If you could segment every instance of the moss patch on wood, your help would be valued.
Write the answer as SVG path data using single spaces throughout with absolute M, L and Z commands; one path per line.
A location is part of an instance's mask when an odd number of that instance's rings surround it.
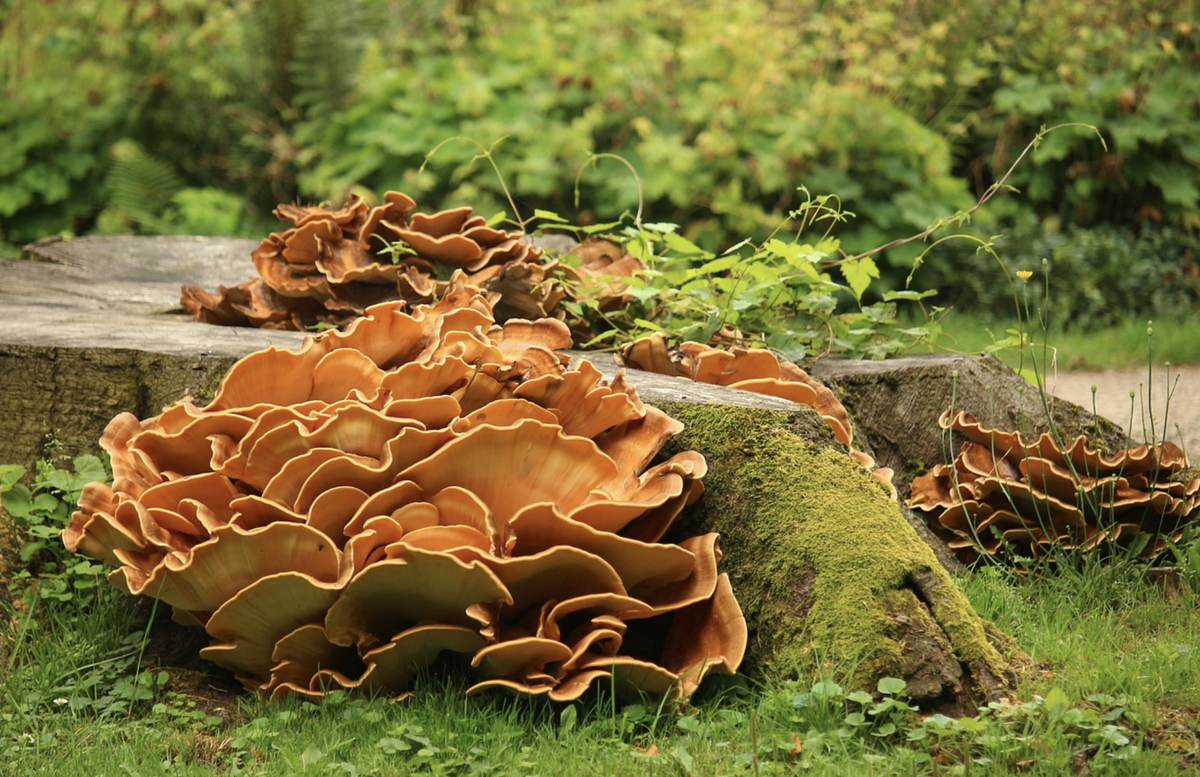
M 728 571 L 752 632 L 747 671 L 792 677 L 827 670 L 829 662 L 850 671 L 856 685 L 866 686 L 883 676 L 905 677 L 920 697 L 941 698 L 987 695 L 1006 685 L 1012 674 L 1011 657 L 1019 653 L 1014 642 L 978 616 L 926 544 L 915 534 L 881 484 L 849 457 L 829 444 L 816 413 L 773 411 L 679 403 L 662 407 L 688 426 L 663 453 L 691 448 L 704 454 L 709 463 L 705 496 L 680 529 L 681 533 L 720 532 L 723 570 Z

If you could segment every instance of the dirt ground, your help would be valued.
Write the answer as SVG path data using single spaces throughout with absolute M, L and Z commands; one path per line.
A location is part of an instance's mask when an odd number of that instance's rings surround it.
M 1200 463 L 1200 364 L 1172 367 L 1169 376 L 1164 368 L 1156 368 L 1151 375 L 1146 368 L 1099 371 L 1061 371 L 1047 378 L 1047 388 L 1050 393 L 1090 409 L 1093 405 L 1092 386 L 1096 386 L 1095 407 L 1098 413 L 1129 431 L 1135 442 L 1149 441 L 1151 412 L 1154 421 L 1155 439 L 1163 439 L 1165 418 L 1166 439 L 1184 446 L 1193 465 Z

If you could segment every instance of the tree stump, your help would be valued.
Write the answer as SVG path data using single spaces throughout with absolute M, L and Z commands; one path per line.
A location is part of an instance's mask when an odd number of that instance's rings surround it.
M 957 454 L 962 439 L 952 438 L 937 426 L 937 419 L 945 409 L 964 410 L 992 428 L 1039 433 L 1047 430 L 1051 418 L 1068 440 L 1083 432 L 1113 450 L 1126 447 L 1127 436 L 1119 426 L 1071 402 L 1046 395 L 1044 403 L 1042 392 L 993 356 L 925 354 L 878 361 L 823 360 L 815 365 L 812 374 L 830 386 L 843 402 L 858 432 L 869 441 L 878 462 L 898 473 L 896 485 L 905 497 L 911 480 L 937 464 L 949 464 Z
M 978 698 L 991 696 L 1006 686 L 1021 655 L 1011 640 L 980 619 L 877 481 L 846 455 L 814 411 L 775 398 L 630 370 L 627 378 L 646 401 L 683 420 L 689 428 L 671 445 L 701 451 L 710 463 L 706 494 L 684 529 L 721 532 L 725 561 L 753 634 L 746 669 L 791 675 L 823 668 L 822 659 L 853 670 L 857 682 L 867 686 L 880 676 L 904 676 L 914 697 L 948 708 L 970 711 Z M 92 452 L 107 420 L 125 410 L 146 418 L 187 395 L 202 404 L 212 397 L 222 374 L 235 359 L 266 346 L 295 347 L 303 340 L 297 333 L 225 328 L 191 322 L 178 306 L 180 284 L 208 287 L 237 284 L 254 273 L 248 257 L 254 241 L 178 237 L 174 238 L 90 238 L 29 246 L 22 262 L 0 262 L 0 305 L 9 323 L 0 333 L 0 462 L 30 464 L 43 454 L 46 435 L 53 435 L 69 454 Z M 910 431 L 886 426 L 865 408 L 888 404 L 844 376 L 837 379 L 860 426 L 857 435 L 871 441 L 884 464 L 938 455 L 938 447 L 913 452 L 900 444 L 920 430 L 936 430 L 936 411 L 894 412 Z M 610 356 L 589 356 L 610 377 L 616 372 Z
M 702 531 L 720 532 L 724 570 L 729 573 L 750 628 L 749 672 L 777 676 L 803 676 L 825 671 L 849 672 L 857 685 L 872 690 L 879 677 L 901 677 L 908 683 L 907 693 L 923 708 L 973 715 L 978 698 L 993 698 L 1011 685 L 1015 669 L 1028 661 L 1012 639 L 979 617 L 926 543 L 919 538 L 880 483 L 829 440 L 816 414 L 667 402 L 660 406 L 688 426 L 663 452 L 696 449 L 709 461 L 705 496 L 680 528 L 681 535 Z

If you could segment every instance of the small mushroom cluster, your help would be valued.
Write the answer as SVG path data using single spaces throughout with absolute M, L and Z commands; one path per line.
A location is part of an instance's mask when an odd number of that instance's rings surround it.
M 1091 551 L 1105 542 L 1125 547 L 1145 542 L 1140 554 L 1147 559 L 1162 551 L 1200 511 L 1200 473 L 1190 468 L 1184 452 L 1175 444 L 1143 445 L 1107 455 L 1093 449 L 1084 435 L 1063 446 L 1048 432 L 1029 442 L 1019 433 L 988 429 L 969 413 L 945 411 L 939 419 L 939 426 L 967 437 L 952 465 L 938 465 L 912 481 L 910 505 L 928 513 L 929 526 L 965 562 L 1006 554 L 1015 559 L 1053 558 L 1055 550 Z
M 518 317 L 529 318 L 552 316 L 570 321 L 571 330 L 583 339 L 589 339 L 595 334 L 587 322 L 559 303 L 565 300 L 594 299 L 595 308 L 603 314 L 618 309 L 632 300 L 624 280 L 646 269 L 646 265 L 639 259 L 627 253 L 620 244 L 600 237 L 591 237 L 572 248 L 562 260 L 548 259 L 543 255 L 532 256 L 489 267 L 470 277 L 468 281 L 487 290 L 494 303 L 498 318 Z
M 477 284 L 495 275 L 501 267 L 529 262 L 540 263 L 541 250 L 522 240 L 524 233 L 494 229 L 466 206 L 429 215 L 415 212 L 416 202 L 404 193 L 388 191 L 381 205 L 371 207 L 355 194 L 337 211 L 318 206 L 281 205 L 274 211 L 280 219 L 294 222 L 290 229 L 269 235 L 251 255 L 259 276 L 232 288 L 220 287 L 215 294 L 193 286 L 183 286 L 181 304 L 199 321 L 214 324 L 300 330 L 319 324 L 341 325 L 362 314 L 368 306 L 397 299 L 412 303 L 431 303 L 446 287 L 437 280 L 437 268 L 466 270 Z
M 198 322 L 302 331 L 319 325 L 344 326 L 370 306 L 391 300 L 424 305 L 440 297 L 447 285 L 437 279 L 459 269 L 467 273 L 467 283 L 485 290 L 497 320 L 567 316 L 562 300 L 595 297 L 597 309 L 606 313 L 629 302 L 622 279 L 645 269 L 645 265 L 614 242 L 594 237 L 573 248 L 571 261 L 550 259 L 521 232 L 495 229 L 466 206 L 428 215 L 415 212 L 416 202 L 406 194 L 389 190 L 380 205 L 372 207 L 355 194 L 337 211 L 320 206 L 279 205 L 274 214 L 294 225 L 263 240 L 250 256 L 260 276 L 230 288 L 220 287 L 213 293 L 192 285 L 182 287 L 181 304 Z M 578 331 L 592 336 L 582 319 L 571 324 Z
M 721 348 L 694 342 L 685 342 L 672 348 L 662 333 L 656 333 L 620 347 L 618 359 L 623 366 L 777 397 L 813 407 L 833 432 L 836 439 L 847 447 L 849 454 L 867 468 L 887 487 L 893 499 L 898 498 L 892 482 L 893 470 L 885 467 L 876 468 L 874 459 L 864 451 L 855 450 L 852 445 L 853 429 L 845 408 L 830 389 L 792 362 L 781 362 L 768 350 L 737 347 Z
M 273 698 L 294 694 L 315 699 L 337 688 L 400 694 L 413 676 L 443 652 L 462 654 L 478 680 L 469 692 L 498 687 L 570 701 L 599 679 L 620 689 L 688 695 L 708 672 L 735 672 L 746 648 L 747 628 L 726 575 L 717 573 L 718 543 L 714 533 L 671 544 L 659 541 L 684 508 L 700 496 L 706 463 L 692 450 L 651 465 L 660 448 L 683 425 L 641 401 L 620 376 L 607 386 L 589 361 L 571 370 L 556 349 L 571 345 L 567 327 L 557 320 L 515 321 L 496 326 L 486 297 L 459 272 L 438 302 L 405 313 L 401 303 L 376 304 L 345 330 L 308 339 L 297 352 L 266 348 L 235 363 L 207 408 L 182 402 L 143 422 L 126 413 L 111 420 L 101 444 L 112 456 L 114 484 L 88 484 L 63 540 L 67 547 L 118 566 L 109 579 L 127 592 L 160 597 L 181 621 L 202 625 L 213 640 L 201 655 L 235 673 L 246 687 Z

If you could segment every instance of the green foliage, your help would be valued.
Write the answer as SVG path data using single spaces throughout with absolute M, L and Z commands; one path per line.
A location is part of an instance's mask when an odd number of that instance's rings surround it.
M 945 140 L 887 101 L 855 85 L 819 81 L 791 51 L 804 47 L 802 28 L 781 26 L 780 14 L 754 3 L 718 8 L 692 8 L 684 15 L 657 3 L 618 2 L 604 5 L 553 4 L 522 14 L 502 3 L 479 6 L 471 29 L 488 32 L 449 38 L 453 60 L 433 55 L 422 40 L 406 39 L 398 51 L 369 50 L 351 103 L 331 121 L 316 119 L 321 138 L 302 129 L 321 146 L 346 149 L 346 153 L 317 155 L 299 179 L 307 190 L 335 198 L 356 185 L 375 190 L 396 186 L 434 202 L 470 202 L 485 212 L 501 205 L 501 191 L 487 171 L 471 167 L 469 148 L 446 149 L 426 177 L 415 174 L 424 154 L 451 134 L 482 138 L 510 136 L 501 163 L 519 195 L 551 211 L 568 212 L 569 181 L 594 152 L 611 152 L 629 160 L 642 175 L 646 212 L 683 227 L 683 236 L 711 251 L 722 250 L 744 235 L 769 231 L 800 203 L 794 194 L 797 183 L 815 191 L 837 191 L 860 218 L 846 227 L 850 249 L 873 247 L 878 237 L 921 230 L 937 215 L 967 205 L 965 188 L 950 175 L 950 154 Z M 629 180 L 587 176 L 582 185 L 583 220 L 619 214 L 635 200 Z M 754 63 L 740 53 L 756 50 Z
M 948 242 L 933 248 L 916 275 L 917 280 L 939 288 L 938 304 L 953 305 L 974 315 L 1011 318 L 1015 312 L 1012 290 L 1006 276 L 1018 270 L 1040 270 L 1031 282 L 1030 311 L 1045 313 L 1052 328 L 1068 323 L 1074 328 L 1086 332 L 1112 327 L 1128 317 L 1162 319 L 1185 318 L 1200 302 L 1200 236 L 1169 226 L 1144 225 L 1136 234 L 1116 226 L 1047 230 L 1030 220 L 992 240 L 995 254 L 970 249 L 964 242 Z M 1040 272 L 1042 260 L 1046 259 L 1047 273 Z
M 748 343 L 759 342 L 794 361 L 835 351 L 857 358 L 878 358 L 905 351 L 940 332 L 936 309 L 919 325 L 902 325 L 897 320 L 896 301 L 917 302 L 933 293 L 902 292 L 885 294 L 883 300 L 864 305 L 863 295 L 880 275 L 871 257 L 846 258 L 831 230 L 854 215 L 841 211 L 837 199 L 826 195 L 814 196 L 802 188 L 803 203 L 788 216 L 799 227 L 793 235 L 775 235 L 756 245 L 746 239 L 719 255 L 694 244 L 671 223 L 608 223 L 580 229 L 551 224 L 552 228 L 606 234 L 623 242 L 626 250 L 647 264 L 648 270 L 632 278 L 620 278 L 631 301 L 616 311 L 603 311 L 600 300 L 582 293 L 578 301 L 564 303 L 571 313 L 583 319 L 596 334 L 590 344 L 617 344 L 660 331 L 675 342 L 689 340 L 706 343 L 724 327 L 743 333 Z M 807 227 L 824 228 L 824 233 L 805 236 Z
M 1193 596 L 1200 600 L 1200 526 L 1196 525 L 1186 527 L 1179 541 L 1171 544 L 1170 549 L 1174 562 L 1180 568 L 1180 572 L 1184 582 Z
M 101 580 L 104 572 L 103 565 L 66 552 L 58 537 L 69 522 L 83 488 L 88 482 L 108 480 L 108 474 L 103 463 L 96 456 L 84 455 L 75 459 L 71 469 L 63 469 L 48 461 L 38 461 L 31 487 L 19 482 L 26 473 L 25 468 L 14 465 L 0 465 L 0 503 L 24 537 L 18 552 L 19 560 L 37 571 L 24 570 L 15 575 L 19 585 L 30 580 L 34 586 L 27 593 L 39 600 L 69 601 L 87 592 L 90 596 Z
M 1100 147 L 1085 133 L 1058 135 L 1048 139 L 1013 181 L 1042 216 L 1053 215 L 1064 223 L 1088 224 L 1163 221 L 1193 230 L 1200 227 L 1200 149 L 1196 129 L 1200 108 L 1193 96 L 1200 91 L 1200 31 L 1193 4 L 1142 0 L 1133 4 L 1108 0 L 1104 2 L 1024 6 L 998 70 L 999 86 L 992 99 L 995 107 L 980 140 L 991 145 L 993 171 L 1003 170 L 1029 133 L 1044 123 L 1079 122 L 1098 127 L 1108 144 Z
M 0 130 L 7 140 L 0 152 L 0 248 L 54 235 L 94 232 L 102 212 L 112 207 L 103 226 L 153 232 L 162 226 L 154 218 L 168 204 L 159 198 L 166 183 L 172 196 L 185 186 L 235 192 L 244 214 L 251 197 L 269 184 L 261 172 L 268 159 L 239 140 L 270 105 L 257 89 L 242 39 L 245 2 L 208 3 L 197 0 L 118 2 L 114 0 L 87 0 L 58 7 L 19 1 L 6 14 L 0 39 Z
M 499 160 L 524 208 L 571 214 L 570 183 L 594 154 L 619 153 L 641 173 L 645 212 L 672 224 L 691 242 L 717 255 L 747 235 L 765 235 L 802 203 L 796 188 L 836 193 L 856 217 L 831 233 L 849 255 L 916 231 L 968 204 L 968 181 L 982 193 L 1042 124 L 1072 121 L 1099 125 L 1108 149 L 1084 131 L 1050 135 L 1013 179 L 1025 198 L 1002 209 L 1088 223 L 1158 218 L 1193 229 L 1200 185 L 1197 147 L 1200 31 L 1185 4 L 1156 1 L 1043 4 L 832 0 L 818 5 L 759 1 L 681 9 L 662 0 L 593 4 L 483 0 L 396 4 L 390 0 L 218 1 L 88 0 L 59 8 L 18 1 L 0 33 L 0 128 L 8 141 L 0 152 L 0 251 L 55 233 L 216 231 L 260 236 L 273 226 L 266 215 L 278 201 L 341 199 L 347 193 L 403 188 L 428 209 L 470 203 L 483 213 L 498 210 L 504 199 L 496 181 L 465 145 L 447 147 L 425 175 L 418 172 L 426 153 L 449 137 L 509 138 Z M 581 182 L 582 223 L 611 219 L 633 204 L 638 187 L 626 177 L 590 175 Z M 873 258 L 881 289 L 899 289 L 920 244 L 893 247 Z M 921 284 L 968 297 L 971 278 L 951 272 Z M 860 262 L 858 284 L 871 277 L 869 263 Z

